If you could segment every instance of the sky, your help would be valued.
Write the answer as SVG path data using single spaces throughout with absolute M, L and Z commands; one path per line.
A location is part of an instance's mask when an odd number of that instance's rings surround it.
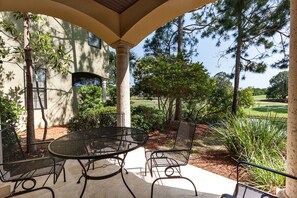
M 203 39 L 199 39 L 198 48 L 198 56 L 193 58 L 192 62 L 202 62 L 204 66 L 208 71 L 211 77 L 218 73 L 223 71 L 229 74 L 231 73 L 234 65 L 235 64 L 235 60 L 231 58 L 227 59 L 219 59 L 220 52 L 227 48 L 228 43 L 223 44 L 221 47 L 215 47 L 216 41 L 209 38 L 205 38 Z M 240 80 L 239 87 L 242 88 L 250 87 L 259 88 L 265 88 L 269 87 L 269 80 L 283 70 L 267 67 L 266 73 L 259 74 L 248 72 L 244 73 L 245 77 L 245 80 Z M 143 41 L 133 48 L 132 47 L 132 51 L 136 53 L 139 59 L 144 56 L 144 51 L 143 46 L 145 39 Z M 277 59 L 277 55 L 266 60 L 269 63 L 273 63 Z M 147 38 L 151 37 L 153 33 L 147 37 Z M 186 16 L 186 20 L 190 16 Z M 133 77 L 131 80 L 133 85 Z M 233 83 L 233 80 L 230 81 Z

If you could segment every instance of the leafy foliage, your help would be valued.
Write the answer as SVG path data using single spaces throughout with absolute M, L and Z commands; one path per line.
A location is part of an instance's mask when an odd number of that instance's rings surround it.
M 248 87 L 253 90 L 253 96 L 265 95 L 267 91 L 267 88 L 260 88 Z
M 267 99 L 268 98 L 279 99 L 286 99 L 286 98 L 288 95 L 288 71 L 284 71 L 280 72 L 275 76 L 272 77 L 269 82 L 270 82 L 270 87 L 268 87 L 266 94 Z
M 20 117 L 24 110 L 24 109 L 19 106 L 18 103 L 12 100 L 11 100 L 7 97 L 0 96 L 0 120 L 1 128 L 4 128 L 11 124 L 15 124 L 18 123 Z
M 30 35 L 30 46 L 32 50 L 32 59 L 34 68 L 43 67 L 50 68 L 55 71 L 63 73 L 67 73 L 67 69 L 70 63 L 70 56 L 62 43 L 58 43 L 54 41 L 52 33 L 56 31 L 50 28 L 45 31 L 44 27 L 49 27 L 46 19 L 38 15 L 29 14 L 30 28 L 31 28 Z M 24 61 L 24 34 L 20 26 L 23 22 L 23 13 L 16 12 L 14 13 L 7 13 L 2 15 L 1 27 L 2 31 L 6 33 L 6 36 L 8 36 L 9 40 L 13 40 L 17 44 L 11 45 L 6 44 L 6 51 L 10 53 L 5 57 L 5 61 L 12 62 L 16 64 Z M 8 55 L 13 53 L 13 56 Z
M 207 97 L 202 99 L 196 98 L 191 99 L 186 101 L 184 106 L 186 109 L 183 116 L 186 120 L 198 122 L 214 123 L 226 118 L 226 112 L 231 111 L 233 92 L 233 88 L 231 82 L 229 81 L 229 77 L 225 72 L 220 72 L 210 79 L 208 87 L 209 93 Z M 248 89 L 241 90 L 239 95 L 240 99 L 239 107 L 240 111 L 244 108 L 248 107 L 254 104 L 254 100 L 252 96 L 252 90 Z
M 255 102 L 254 103 L 253 90 L 250 88 L 245 88 L 247 89 L 243 89 L 239 91 L 239 99 L 240 97 L 239 103 L 239 107 L 242 108 L 247 108 L 253 106 Z
M 7 126 L 11 124 L 17 124 L 21 115 L 24 111 L 20 104 L 21 103 L 20 96 L 24 93 L 22 89 L 18 86 L 9 89 L 8 93 L 3 92 L 4 84 L 2 84 L 6 81 L 10 81 L 14 78 L 14 74 L 11 72 L 5 72 L 2 65 L 0 63 L 0 120 L 1 128 L 5 128 Z
M 131 110 L 132 122 L 132 127 L 141 129 L 146 132 L 148 133 L 158 129 L 158 130 L 162 129 L 164 123 L 165 117 L 163 113 L 160 110 L 153 108 L 140 105 L 141 106 L 134 107 L 133 106 Z
M 101 127 L 105 127 L 116 126 L 117 121 L 117 117 L 116 108 L 114 107 L 104 107 L 104 108 L 89 110 L 85 111 L 83 114 L 79 114 L 73 117 L 69 122 L 67 126 L 69 132 L 73 132 L 80 131 L 87 129 Z
M 100 86 L 90 85 L 86 86 L 83 86 L 78 89 L 79 100 L 78 103 L 78 109 L 81 115 L 82 114 L 86 114 L 84 113 L 95 111 L 99 109 L 103 108 L 104 105 L 102 101 L 102 90 Z
M 135 82 L 135 89 L 138 94 L 146 95 L 152 97 L 157 97 L 159 101 L 159 109 L 162 109 L 166 116 L 166 120 L 169 121 L 172 117 L 172 113 L 173 101 L 177 98 L 181 98 L 184 100 L 188 100 L 194 98 L 206 98 L 210 91 L 208 88 L 209 82 L 209 77 L 206 71 L 201 63 L 192 63 L 187 61 L 183 61 L 176 57 L 172 56 L 168 57 L 162 56 L 158 56 L 157 58 L 149 57 L 145 57 L 140 60 L 137 65 L 133 74 Z
M 240 118 L 230 115 L 229 118 L 212 127 L 213 131 L 221 135 L 225 146 L 233 155 L 236 159 L 248 161 L 252 163 L 259 164 L 281 171 L 284 171 L 285 160 L 283 154 L 286 147 L 286 123 L 278 121 L 276 117 L 271 115 L 257 119 L 244 118 Z M 275 186 L 283 186 L 284 182 L 284 178 L 259 170 L 252 170 L 252 174 L 253 180 L 264 187 L 272 185 Z
M 230 115 L 226 121 L 222 121 L 219 125 L 219 127 L 213 127 L 213 130 L 221 134 L 225 142 L 226 147 L 236 158 L 249 161 L 250 157 L 256 155 L 261 155 L 261 149 L 267 149 L 272 151 L 273 153 L 276 149 L 280 153 L 284 151 L 285 147 L 285 140 L 286 124 L 279 122 L 276 118 L 272 116 L 262 117 L 258 119 L 253 119 L 242 117 L 243 118 L 238 118 Z

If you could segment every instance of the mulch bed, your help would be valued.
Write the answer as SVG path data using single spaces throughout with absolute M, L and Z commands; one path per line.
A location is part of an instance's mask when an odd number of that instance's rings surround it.
M 228 178 L 236 180 L 236 162 L 230 155 L 226 150 L 207 150 L 205 151 L 198 151 L 198 154 L 192 154 L 190 159 L 189 164 Z M 160 133 L 159 131 L 155 131 L 151 133 L 148 141 L 145 146 L 145 148 L 150 149 L 160 149 L 169 148 L 165 146 L 170 144 L 170 142 L 174 141 L 174 135 L 178 127 L 174 126 L 166 130 L 165 129 L 165 133 Z M 195 138 L 199 138 L 208 135 L 209 131 L 208 129 L 208 125 L 202 124 L 198 125 L 195 133 Z

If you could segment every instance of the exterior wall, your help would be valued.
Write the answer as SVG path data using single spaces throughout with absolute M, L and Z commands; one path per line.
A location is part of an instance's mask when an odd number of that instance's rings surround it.
M 102 42 L 101 49 L 95 48 L 88 45 L 88 32 L 79 27 L 61 20 L 50 17 L 42 16 L 47 19 L 47 24 L 42 27 L 46 30 L 50 28 L 54 30 L 53 32 L 54 42 L 63 44 L 71 57 L 71 61 L 68 74 L 65 77 L 51 70 L 47 70 L 47 109 L 45 109 L 46 117 L 48 122 L 48 126 L 61 125 L 66 124 L 76 111 L 77 105 L 76 88 L 72 86 L 72 73 L 77 72 L 87 72 L 95 74 L 108 79 L 108 75 L 105 71 L 105 69 L 108 65 L 108 57 L 105 55 L 108 50 L 108 46 Z M 13 71 L 15 75 L 14 80 L 5 83 L 5 89 L 7 92 L 10 87 L 20 86 L 23 90 L 25 88 L 24 84 L 25 82 L 23 68 L 20 68 L 26 63 L 20 63 L 19 66 L 15 64 L 4 62 L 2 65 L 6 71 Z M 34 110 L 35 127 L 44 127 L 41 115 L 41 110 Z M 25 95 L 23 95 L 22 101 L 24 106 Z M 5 40 L 8 42 L 13 43 L 13 41 Z M 2 13 L 0 16 L 8 13 Z M 25 124 L 25 119 L 23 121 Z

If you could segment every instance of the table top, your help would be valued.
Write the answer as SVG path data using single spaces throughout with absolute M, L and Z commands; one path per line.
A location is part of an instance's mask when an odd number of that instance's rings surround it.
M 148 139 L 148 134 L 138 129 L 125 127 L 104 127 L 100 128 L 96 128 L 82 131 L 74 132 L 68 134 L 56 139 L 49 144 L 48 149 L 51 154 L 58 157 L 69 159 L 102 159 L 125 153 L 134 150 L 139 147 L 144 145 Z

